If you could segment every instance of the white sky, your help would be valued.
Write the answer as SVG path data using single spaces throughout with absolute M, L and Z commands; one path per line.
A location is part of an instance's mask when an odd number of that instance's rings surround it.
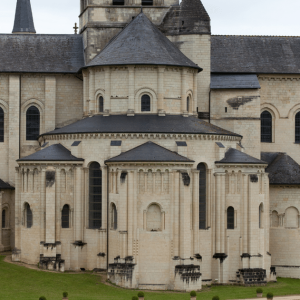
M 300 0 L 203 0 L 202 1 L 212 19 L 212 34 L 243 35 L 293 35 L 300 36 L 300 22 L 299 18 L 300 6 Z M 37 33 L 51 33 L 56 34 L 73 33 L 74 22 L 78 23 L 79 7 L 80 0 L 31 0 L 35 26 Z M 13 27 L 16 4 L 16 0 L 12 0 L 6 1 L 2 0 L 0 14 L 0 33 L 11 33 Z

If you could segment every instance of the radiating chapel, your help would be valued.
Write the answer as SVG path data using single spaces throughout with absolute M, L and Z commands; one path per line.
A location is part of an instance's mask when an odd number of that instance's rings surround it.
M 30 264 L 39 264 L 40 268 L 59 271 L 72 270 L 90 270 L 106 272 L 109 280 L 121 287 L 162 290 L 200 290 L 203 285 L 215 283 L 229 284 L 260 285 L 276 280 L 276 276 L 300 278 L 300 75 L 300 37 L 260 36 L 220 36 L 211 34 L 210 18 L 200 0 L 124 0 L 80 0 L 79 31 L 75 24 L 75 34 L 36 34 L 30 0 L 18 0 L 12 34 L 0 34 L 0 251 L 12 251 L 12 260 Z

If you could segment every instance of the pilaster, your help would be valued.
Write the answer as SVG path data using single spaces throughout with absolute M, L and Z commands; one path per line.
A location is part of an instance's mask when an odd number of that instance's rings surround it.
M 163 112 L 164 110 L 164 75 L 165 67 L 158 67 L 158 102 L 158 113 L 165 113 Z
M 92 114 L 95 113 L 96 106 L 94 94 L 95 94 L 95 69 L 93 68 L 92 67 L 89 71 L 89 97 L 90 103 L 89 101 L 90 107 L 90 111 Z
M 82 241 L 82 203 L 81 199 L 82 195 L 81 190 L 82 182 L 81 177 L 82 179 L 82 167 L 80 166 L 76 166 L 75 171 L 75 197 L 74 201 L 75 205 L 75 227 L 74 225 L 75 231 L 75 241 Z
M 0 191 L 0 252 L 4 251 L 4 247 L 2 241 L 2 208 L 3 196 L 4 192 L 2 191 Z
M 111 108 L 111 71 L 109 67 L 106 67 L 105 70 L 105 92 L 104 107 L 104 111 L 108 111 L 109 112 Z
M 192 170 L 193 178 L 193 204 L 193 246 L 194 244 L 193 250 L 194 254 L 200 253 L 199 252 L 199 243 L 198 239 L 199 231 L 199 174 L 199 170 Z
M 187 107 L 186 90 L 186 83 L 187 71 L 184 67 L 181 72 L 181 109 L 183 114 L 187 113 Z
M 128 113 L 134 113 L 135 109 L 134 93 L 135 87 L 135 68 L 132 66 L 128 66 L 129 80 L 128 84 L 129 96 L 128 109 Z

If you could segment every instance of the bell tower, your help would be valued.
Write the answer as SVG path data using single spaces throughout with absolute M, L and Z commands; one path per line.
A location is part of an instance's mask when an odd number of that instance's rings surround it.
M 34 25 L 32 13 L 30 0 L 17 0 L 16 12 L 15 17 L 14 25 L 12 33 L 15 34 L 34 34 L 36 33 Z
M 102 50 L 111 39 L 113 37 L 117 34 L 135 17 L 139 14 L 143 7 L 143 12 L 155 25 L 159 26 L 162 22 L 166 13 L 170 10 L 170 7 L 179 5 L 179 0 L 80 0 L 81 5 L 80 9 L 81 9 L 79 17 L 80 19 L 79 32 L 83 35 L 86 64 L 88 63 Z

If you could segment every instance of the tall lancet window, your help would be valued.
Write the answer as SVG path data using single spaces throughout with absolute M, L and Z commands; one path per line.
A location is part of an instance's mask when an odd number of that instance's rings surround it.
M 99 112 L 102 112 L 100 113 L 104 112 L 104 99 L 101 95 L 99 98 Z
M 25 207 L 26 221 L 26 226 L 27 228 L 31 228 L 33 224 L 33 216 L 32 211 L 29 204 L 27 203 Z
M 187 112 L 189 112 L 190 108 L 190 97 L 187 97 Z
M 295 141 L 296 143 L 300 143 L 300 112 L 298 112 L 295 117 Z
M 4 112 L 2 108 L 0 106 L 0 142 L 4 142 Z
M 62 212 L 62 218 L 61 222 L 62 224 L 62 228 L 69 228 L 70 226 L 70 209 L 69 205 L 64 205 Z
M 37 140 L 38 137 L 40 132 L 40 113 L 37 107 L 33 106 L 29 107 L 26 113 L 26 140 Z
M 228 207 L 227 212 L 227 229 L 234 229 L 234 208 L 232 207 Z
M 102 172 L 100 166 L 100 164 L 96 162 L 92 162 L 90 166 L 89 171 L 89 228 L 93 229 L 97 229 L 101 228 L 102 224 Z
M 149 95 L 143 95 L 141 98 L 141 111 L 144 112 L 150 112 L 151 110 L 151 100 Z
M 6 210 L 2 210 L 2 228 L 6 228 Z
M 261 113 L 261 142 L 272 143 L 272 116 L 270 112 L 266 111 L 265 111 Z
M 199 163 L 201 164 L 198 164 L 197 168 L 200 172 L 199 179 L 199 229 L 206 229 L 206 167 L 204 163 Z

